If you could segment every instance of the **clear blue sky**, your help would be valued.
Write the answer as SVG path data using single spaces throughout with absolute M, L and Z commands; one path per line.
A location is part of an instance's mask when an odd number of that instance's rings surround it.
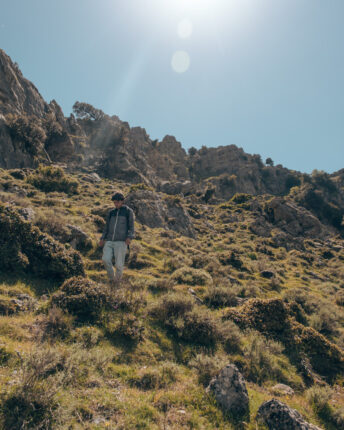
M 258 153 L 290 168 L 307 172 L 317 169 L 332 172 L 344 167 L 344 0 L 0 0 L 0 47 L 18 63 L 24 75 L 34 83 L 46 100 L 56 99 L 68 117 L 76 100 L 88 102 L 110 115 L 117 115 L 131 125 L 144 127 L 152 139 L 162 139 L 167 133 L 176 136 L 184 148 L 235 144 L 249 153 Z M 172 57 L 176 51 L 185 51 L 190 61 L 188 69 L 182 74 L 172 68 Z M 188 68 L 183 58 L 176 68 Z

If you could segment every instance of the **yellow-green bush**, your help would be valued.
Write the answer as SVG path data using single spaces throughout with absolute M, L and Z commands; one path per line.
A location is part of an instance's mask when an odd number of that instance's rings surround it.
M 46 278 L 51 278 L 54 280 L 62 280 L 74 275 L 84 275 L 84 266 L 80 253 L 71 249 L 67 250 L 65 246 L 56 241 L 50 236 L 41 232 L 38 228 L 22 218 L 15 210 L 0 203 L 0 259 L 3 271 L 7 272 L 14 271 L 17 273 L 24 271 Z
M 56 306 L 68 312 L 82 322 L 87 321 L 97 321 L 101 316 L 103 311 L 113 306 L 113 299 L 109 290 L 93 281 L 87 278 L 81 277 L 72 277 L 64 282 L 58 291 L 53 294 L 51 298 L 51 307 Z
M 171 279 L 175 280 L 177 282 L 182 284 L 195 285 L 205 285 L 211 283 L 212 279 L 210 275 L 205 271 L 201 269 L 196 269 L 189 267 L 184 266 L 178 269 L 171 275 Z
M 27 177 L 27 182 L 31 184 L 37 188 L 45 192 L 51 192 L 55 191 L 62 192 L 69 194 L 77 194 L 79 191 L 79 185 L 78 181 L 72 179 L 65 174 L 62 168 L 53 166 L 46 166 L 40 165 L 36 171 L 32 174 Z

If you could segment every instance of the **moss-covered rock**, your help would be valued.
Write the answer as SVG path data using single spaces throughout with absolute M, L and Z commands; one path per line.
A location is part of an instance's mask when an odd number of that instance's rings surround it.
M 277 340 L 282 342 L 286 347 L 286 352 L 295 359 L 300 362 L 304 354 L 308 357 L 313 368 L 317 372 L 328 380 L 332 380 L 344 371 L 344 354 L 336 345 L 332 343 L 317 331 L 298 322 L 293 317 L 293 310 L 280 299 L 271 299 L 267 300 L 253 299 L 248 301 L 240 308 L 234 309 L 230 308 L 225 311 L 224 318 L 234 321 L 239 327 L 246 328 L 252 328 L 259 331 L 268 337 L 272 337 Z
M 25 271 L 46 278 L 64 279 L 76 275 L 84 275 L 84 265 L 81 257 L 79 253 L 72 249 L 68 249 L 63 245 L 56 241 L 50 236 L 41 232 L 39 228 L 26 221 L 13 209 L 0 203 L 0 253 L 1 267 L 2 271 L 8 272 L 15 271 Z

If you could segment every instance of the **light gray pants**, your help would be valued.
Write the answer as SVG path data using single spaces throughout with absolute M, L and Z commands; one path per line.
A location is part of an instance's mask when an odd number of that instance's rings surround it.
M 125 259 L 125 255 L 127 251 L 127 244 L 123 241 L 106 241 L 103 249 L 103 253 L 102 260 L 106 269 L 108 276 L 111 281 L 118 281 L 121 279 L 123 271 Z M 115 259 L 116 275 L 115 275 L 112 263 L 113 256 Z

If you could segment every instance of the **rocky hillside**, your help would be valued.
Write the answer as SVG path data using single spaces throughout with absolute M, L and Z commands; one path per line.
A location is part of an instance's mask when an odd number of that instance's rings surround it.
M 66 119 L 56 102 L 46 104 L 33 85 L 27 81 L 5 53 L 0 50 L 0 259 L 0 428 L 9 429 L 222 429 L 243 430 L 344 429 L 344 242 L 343 233 L 344 195 L 344 169 L 332 174 L 315 171 L 311 176 L 268 164 L 234 146 L 185 151 L 172 135 L 153 142 L 144 129 L 131 126 L 85 103 L 75 103 L 73 115 Z M 109 289 L 98 243 L 115 189 L 123 191 L 136 216 L 136 235 L 127 259 L 123 284 L 116 290 Z
M 115 177 L 134 183 L 141 183 L 181 191 L 191 190 L 188 181 L 192 182 L 193 189 L 208 187 L 215 190 L 215 195 L 226 199 L 238 192 L 257 194 L 268 193 L 281 195 L 287 193 L 291 187 L 299 182 L 301 174 L 279 166 L 265 166 L 258 155 L 250 155 L 233 145 L 215 148 L 190 149 L 188 155 L 174 136 L 167 136 L 161 141 L 152 140 L 143 128 L 137 127 L 132 128 L 115 116 L 111 117 L 85 103 L 77 103 L 74 110 L 76 115 L 65 118 L 56 101 L 47 104 L 32 83 L 25 79 L 19 69 L 4 52 L 0 49 L 0 113 L 1 117 L 0 132 L 0 166 L 5 168 L 26 167 L 34 167 L 39 162 L 64 161 L 73 166 L 77 164 L 88 167 L 109 178 Z

